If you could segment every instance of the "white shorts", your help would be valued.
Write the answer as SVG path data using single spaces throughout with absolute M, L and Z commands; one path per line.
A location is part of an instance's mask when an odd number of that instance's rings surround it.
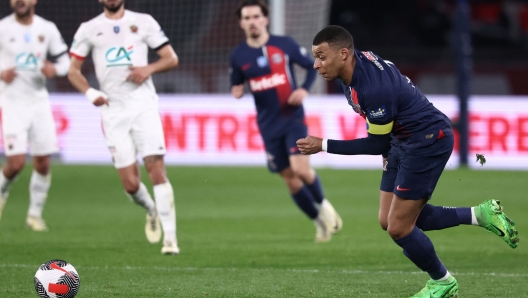
M 138 151 L 143 158 L 154 155 L 162 155 L 166 154 L 164 133 L 160 116 L 157 107 L 143 110 L 138 110 L 108 109 L 103 111 L 103 128 L 107 144 L 115 167 L 119 169 L 132 165 L 137 161 Z
M 6 156 L 26 154 L 29 144 L 29 151 L 31 156 L 43 156 L 50 155 L 59 151 L 56 133 L 56 129 L 49 101 L 45 100 L 30 104 L 21 104 L 11 103 L 2 105 L 2 128 L 4 151 Z

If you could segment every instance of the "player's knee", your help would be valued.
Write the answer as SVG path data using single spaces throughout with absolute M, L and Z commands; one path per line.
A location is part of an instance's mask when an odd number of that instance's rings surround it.
M 127 193 L 132 194 L 136 193 L 139 189 L 140 185 L 140 182 L 138 178 L 136 177 L 130 178 L 128 178 L 122 181 L 123 185 L 124 188 Z
M 379 218 L 379 222 L 380 226 L 382 229 L 383 230 L 387 231 L 388 227 L 388 224 L 386 219 Z
M 292 193 L 296 193 L 302 188 L 303 184 L 303 182 L 297 177 L 283 177 L 283 179 L 288 188 L 291 194 Z
M 386 230 L 391 238 L 395 240 L 400 239 L 404 237 L 409 233 L 407 228 L 406 228 L 403 226 L 395 224 L 389 224 Z
M 20 172 L 24 168 L 25 164 L 25 158 L 17 158 L 13 159 L 8 159 L 8 161 L 6 164 L 6 172 L 9 174 L 6 176 L 14 176 Z

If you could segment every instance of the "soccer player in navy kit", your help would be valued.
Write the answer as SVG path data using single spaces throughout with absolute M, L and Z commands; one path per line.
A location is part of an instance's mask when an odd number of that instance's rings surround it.
M 269 170 L 280 174 L 287 186 L 293 199 L 298 206 L 316 225 L 316 242 L 325 242 L 330 240 L 332 234 L 338 232 L 342 226 L 341 219 L 324 195 L 321 184 L 317 175 L 310 165 L 308 156 L 301 155 L 296 145 L 296 140 L 307 135 L 302 102 L 308 94 L 308 90 L 316 77 L 316 72 L 312 67 L 313 62 L 308 56 L 305 49 L 299 46 L 292 38 L 270 35 L 267 30 L 268 20 L 268 8 L 265 2 L 256 0 L 241 2 L 236 12 L 247 39 L 232 51 L 231 58 L 231 94 L 238 99 L 244 95 L 244 82 L 247 81 L 255 100 L 257 111 L 257 121 L 266 149 Z M 308 70 L 304 84 L 297 89 L 293 71 L 293 62 Z
M 313 41 L 312 52 L 315 58 L 314 67 L 327 81 L 341 79 L 346 98 L 354 111 L 366 119 L 368 137 L 354 140 L 328 140 L 310 136 L 296 141 L 302 154 L 314 154 L 321 151 L 337 154 L 352 155 L 358 154 L 383 155 L 384 167 L 380 189 L 379 223 L 382 227 L 415 265 L 429 274 L 431 278 L 423 289 L 412 297 L 456 297 L 458 293 L 458 282 L 450 274 L 437 256 L 432 243 L 423 231 L 444 229 L 464 224 L 480 226 L 496 234 L 513 248 L 517 247 L 518 235 L 513 222 L 503 212 L 498 200 L 488 200 L 478 206 L 469 208 L 448 208 L 430 205 L 428 202 L 453 149 L 453 135 L 449 119 L 432 105 L 418 88 L 391 63 L 370 52 L 361 52 L 354 49 L 352 36 L 343 28 L 338 26 L 330 26 L 318 32 Z

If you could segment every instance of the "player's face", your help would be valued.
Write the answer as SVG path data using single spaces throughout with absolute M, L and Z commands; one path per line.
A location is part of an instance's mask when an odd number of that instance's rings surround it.
M 342 51 L 347 49 L 338 49 L 330 46 L 325 42 L 321 44 L 316 46 L 312 45 L 312 53 L 315 59 L 314 63 L 313 68 L 317 70 L 319 74 L 327 81 L 331 81 L 337 78 L 340 72 L 344 65 L 344 59 Z
M 29 15 L 33 10 L 34 6 L 35 6 L 37 1 L 35 0 L 11 0 L 11 6 L 13 9 L 15 14 L 19 17 L 24 17 Z
M 254 6 L 247 6 L 242 8 L 241 12 L 240 27 L 244 30 L 247 37 L 256 38 L 267 31 L 267 26 L 269 22 L 268 18 L 264 16 L 260 7 L 256 5 Z
M 124 0 L 99 0 L 100 4 L 101 2 L 107 10 L 113 12 L 117 12 L 124 4 Z

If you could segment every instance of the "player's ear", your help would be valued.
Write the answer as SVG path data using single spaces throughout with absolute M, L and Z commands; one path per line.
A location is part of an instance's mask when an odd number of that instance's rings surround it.
M 342 61 L 345 61 L 349 56 L 349 50 L 347 48 L 344 48 L 340 49 L 340 54 Z

